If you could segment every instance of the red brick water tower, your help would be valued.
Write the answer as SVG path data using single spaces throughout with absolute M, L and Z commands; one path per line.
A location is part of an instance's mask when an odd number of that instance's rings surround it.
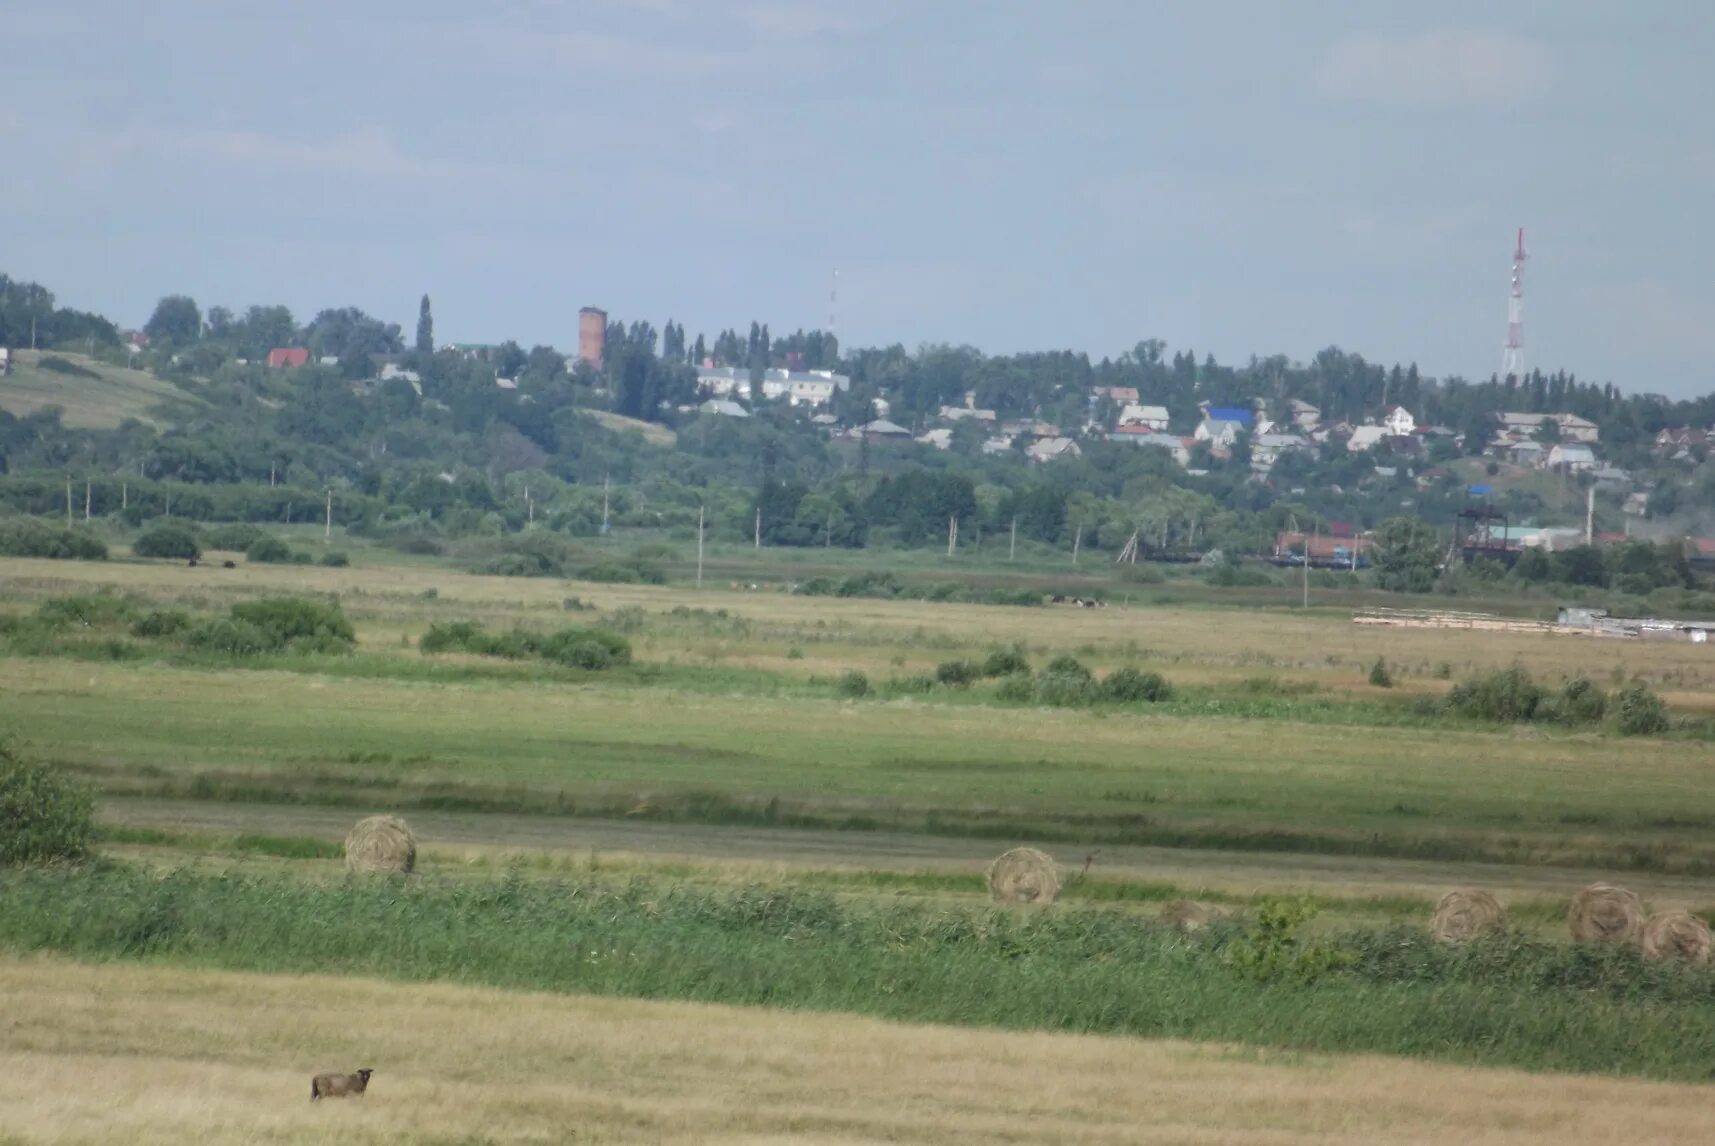
M 578 358 L 599 369 L 604 362 L 607 313 L 598 307 L 584 307 L 579 311 Z

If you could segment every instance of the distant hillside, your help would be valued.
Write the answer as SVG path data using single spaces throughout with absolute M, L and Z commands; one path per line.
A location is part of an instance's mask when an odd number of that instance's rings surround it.
M 670 447 L 675 444 L 677 436 L 673 430 L 661 425 L 636 419 L 615 413 L 593 409 L 583 411 L 604 427 L 617 432 L 636 430 L 641 432 L 645 441 L 653 445 Z
M 163 423 L 161 404 L 176 401 L 197 401 L 172 384 L 143 371 L 110 365 L 80 354 L 14 349 L 12 374 L 0 380 L 0 408 L 20 416 L 52 404 L 64 408 L 63 423 L 72 428 L 106 429 L 116 427 L 127 417 L 158 425 Z M 41 366 L 43 358 L 70 364 L 71 369 Z

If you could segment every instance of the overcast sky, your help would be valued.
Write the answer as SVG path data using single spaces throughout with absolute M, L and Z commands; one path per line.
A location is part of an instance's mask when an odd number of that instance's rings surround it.
M 1513 229 L 1527 227 L 1526 364 L 1680 396 L 1715 389 L 1715 68 L 1715 9 L 1700 2 L 1179 3 L 904 0 L 565 0 L 144 4 L 11 0 L 5 22 L 0 115 L 0 271 L 46 283 L 62 301 L 140 325 L 161 293 L 188 292 L 203 305 L 286 302 L 303 321 L 322 307 L 352 304 L 411 329 L 421 293 L 432 295 L 440 340 L 575 344 L 576 309 L 594 303 L 620 317 L 683 321 L 691 335 L 763 319 L 775 333 L 827 323 L 832 271 L 839 269 L 838 328 L 844 344 L 967 342 L 989 352 L 1063 347 L 1113 355 L 1150 336 L 1228 361 L 1274 352 L 1305 360 L 1327 344 L 1438 373 L 1486 377 L 1500 366 Z

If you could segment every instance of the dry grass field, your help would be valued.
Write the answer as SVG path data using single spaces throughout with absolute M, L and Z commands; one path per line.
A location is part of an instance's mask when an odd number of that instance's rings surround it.
M 750 665 L 806 675 L 856 667 L 877 671 L 921 669 L 947 657 L 1018 641 L 1045 653 L 1075 651 L 1099 665 L 1139 662 L 1161 665 L 1186 680 L 1284 674 L 1329 687 L 1362 688 L 1364 675 L 1378 656 L 1386 657 L 1406 687 L 1438 691 L 1446 685 L 1433 674 L 1444 664 L 1455 677 L 1517 663 L 1549 681 L 1586 673 L 1602 683 L 1635 676 L 1657 683 L 1675 704 L 1715 708 L 1715 655 L 1707 645 L 1614 641 L 1577 637 L 1383 628 L 1351 624 L 1349 609 L 1219 609 L 1188 607 L 1026 608 L 908 601 L 813 597 L 712 585 L 708 587 L 591 584 L 551 579 L 480 576 L 421 564 L 368 564 L 358 551 L 350 568 L 240 564 L 235 570 L 165 563 L 82 563 L 0 558 L 0 584 L 9 596 L 23 600 L 110 586 L 155 597 L 192 597 L 215 604 L 271 593 L 338 594 L 369 649 L 399 648 L 401 636 L 417 637 L 429 621 L 472 617 L 492 623 L 563 623 L 562 601 L 572 594 L 604 610 L 637 607 L 654 616 L 676 608 L 720 610 L 753 623 L 752 635 L 679 636 L 653 645 L 645 633 L 638 652 L 645 658 L 672 656 L 684 663 Z M 787 658 L 795 645 L 805 656 Z
M 131 965 L 85 966 L 53 959 L 6 959 L 0 967 L 0 1140 L 11 1146 L 261 1144 L 692 1143 L 1194 1143 L 1200 1146 L 1368 1146 L 1380 1142 L 1456 1143 L 1460 1146 L 1602 1146 L 1619 1141 L 1675 1146 L 1707 1143 L 1715 1131 L 1708 1087 L 1425 1065 L 1389 1059 L 1270 1052 L 1216 1045 L 899 1025 L 850 1017 L 323 978 L 249 975 Z M 309 1103 L 312 1073 L 361 1067 L 376 1070 L 365 1098 Z
M 163 401 L 186 400 L 188 396 L 172 384 L 146 372 L 108 364 L 76 353 L 54 352 L 54 356 L 71 363 L 87 373 L 69 374 L 41 368 L 38 363 L 49 352 L 14 350 L 15 364 L 12 375 L 0 381 L 0 407 L 20 417 L 50 405 L 61 407 L 63 424 L 76 428 L 111 429 L 129 417 L 152 423 L 151 412 Z

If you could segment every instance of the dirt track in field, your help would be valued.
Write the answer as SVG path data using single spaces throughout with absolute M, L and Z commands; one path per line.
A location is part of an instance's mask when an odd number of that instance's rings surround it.
M 1034 841 L 995 841 L 902 833 L 765 828 L 478 813 L 418 812 L 408 817 L 424 848 L 467 847 L 720 861 L 747 861 L 807 868 L 852 868 L 902 871 L 980 871 L 1003 848 Z M 1619 873 L 1601 870 L 1274 853 L 1102 846 L 1092 869 L 1095 875 L 1233 893 L 1306 891 L 1332 896 L 1438 896 L 1452 886 L 1465 885 L 1540 897 L 1568 894 L 1597 879 L 1615 879 Z M 202 833 L 249 833 L 341 839 L 358 816 L 348 809 L 208 802 L 110 799 L 101 802 L 100 817 L 108 823 Z M 1715 879 L 1622 873 L 1627 886 L 1664 904 L 1698 906 L 1715 902 Z M 1064 864 L 1079 867 L 1092 849 L 1068 843 L 1038 843 Z

